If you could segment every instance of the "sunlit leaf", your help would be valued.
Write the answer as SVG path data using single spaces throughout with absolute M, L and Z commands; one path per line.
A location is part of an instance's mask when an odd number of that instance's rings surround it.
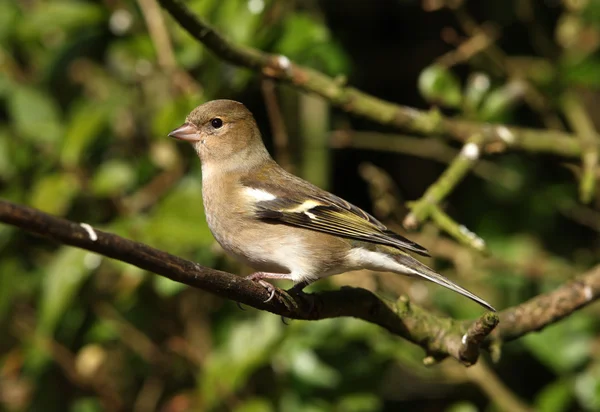
M 535 402 L 536 408 L 539 412 L 561 412 L 567 410 L 570 402 L 572 402 L 573 396 L 572 384 L 564 380 L 557 380 L 548 385 L 540 391 Z
M 233 412 L 270 412 L 275 411 L 273 407 L 267 399 L 263 398 L 253 398 L 245 401 L 239 406 L 235 408 Z
M 300 379 L 314 386 L 321 387 L 334 387 L 341 379 L 338 372 L 318 359 L 317 355 L 312 351 L 306 350 L 293 355 L 292 366 L 292 372 Z
M 115 159 L 104 163 L 101 166 L 96 172 L 92 181 L 92 189 L 95 195 L 100 196 L 108 196 L 118 194 L 132 187 L 136 179 L 134 165 L 130 162 Z
M 356 412 L 371 412 L 380 411 L 383 405 L 381 399 L 376 394 L 368 393 L 356 393 L 342 397 L 337 406 L 339 411 Z
M 57 103 L 40 90 L 30 87 L 22 86 L 13 89 L 12 96 L 8 103 L 8 109 L 17 133 L 23 137 L 35 143 L 47 143 L 56 144 L 62 136 L 62 127 L 59 109 Z
M 185 284 L 171 280 L 167 278 L 160 276 L 153 277 L 153 282 L 155 289 L 159 295 L 166 297 L 175 295 L 187 287 Z
M 227 335 L 224 342 L 220 343 L 211 354 L 201 372 L 199 380 L 201 394 L 208 407 L 216 406 L 219 402 L 240 388 L 244 383 L 250 373 L 269 362 L 272 349 L 282 336 L 282 324 L 278 317 L 266 313 L 262 313 L 254 318 L 241 322 L 237 322 Z
M 454 404 L 445 410 L 447 412 L 477 412 L 479 409 L 473 404 L 469 402 L 460 402 Z
M 47 33 L 51 30 L 67 30 L 67 31 L 100 23 L 107 16 L 104 10 L 100 5 L 91 2 L 75 1 L 66 1 L 62 0 L 45 3 L 31 9 L 28 14 L 27 19 L 23 19 L 20 29 L 20 34 L 26 38 Z
M 579 312 L 572 315 L 568 322 L 557 323 L 546 328 L 540 332 L 526 335 L 522 340 L 535 356 L 547 366 L 551 368 L 557 373 L 561 374 L 580 366 L 590 357 L 593 338 L 591 326 L 595 320 L 587 314 Z
M 589 411 L 596 411 L 600 409 L 600 368 L 597 364 L 593 367 L 577 376 L 574 383 L 574 392 L 580 403 Z
M 456 107 L 461 104 L 462 98 L 459 80 L 450 70 L 440 65 L 434 64 L 424 69 L 421 73 L 418 80 L 418 87 L 421 94 L 425 99 L 432 103 L 450 107 Z
M 514 83 L 509 83 L 490 92 L 485 99 L 482 104 L 478 117 L 480 120 L 497 122 L 505 120 L 512 110 L 522 99 L 525 92 L 524 85 L 519 82 L 512 82 Z
M 69 306 L 78 292 L 80 287 L 96 264 L 92 265 L 91 261 L 98 259 L 90 252 L 67 246 L 60 249 L 44 271 L 44 281 L 40 303 L 40 316 L 38 326 L 38 330 L 46 334 L 51 334 L 65 311 Z
M 70 407 L 69 412 L 102 412 L 104 409 L 99 399 L 95 397 L 86 397 L 84 398 L 80 398 L 75 400 Z
M 52 214 L 63 215 L 66 211 L 74 197 L 77 194 L 79 186 L 77 179 L 71 173 L 58 173 L 45 176 L 39 179 L 31 191 L 31 198 L 30 202 L 31 206 Z
M 169 193 L 159 203 L 153 211 L 149 214 L 146 225 L 143 231 L 143 237 L 146 242 L 175 254 L 185 253 L 207 247 L 213 243 L 214 239 L 206 224 L 202 199 L 202 189 L 199 176 L 185 178 Z
M 87 102 L 76 104 L 67 121 L 68 125 L 62 142 L 61 159 L 62 165 L 68 168 L 73 167 L 79 164 L 82 156 L 93 141 L 99 134 L 104 124 L 107 120 L 107 111 L 95 102 Z

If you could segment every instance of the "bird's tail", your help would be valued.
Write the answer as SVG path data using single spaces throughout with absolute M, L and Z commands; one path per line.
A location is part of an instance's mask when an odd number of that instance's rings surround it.
M 495 312 L 495 308 L 479 297 L 458 285 L 452 282 L 443 276 L 437 273 L 411 256 L 403 253 L 398 254 L 394 254 L 393 257 L 399 264 L 407 269 L 401 273 L 420 277 L 447 288 L 464 296 L 474 301 L 488 309 Z

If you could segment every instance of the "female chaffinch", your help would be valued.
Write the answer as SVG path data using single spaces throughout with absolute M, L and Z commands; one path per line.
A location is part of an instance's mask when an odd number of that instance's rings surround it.
M 495 310 L 490 304 L 439 274 L 411 256 L 408 252 L 429 256 L 427 249 L 391 231 L 374 217 L 348 202 L 285 171 L 271 157 L 264 146 L 260 132 L 252 114 L 242 103 L 230 100 L 214 100 L 197 107 L 188 115 L 184 124 L 170 133 L 171 137 L 190 142 L 201 160 L 203 200 L 208 226 L 219 244 L 229 253 L 257 271 L 248 278 L 259 282 L 271 292 L 270 301 L 275 293 L 275 288 L 264 279 L 288 279 L 295 283 L 293 290 L 297 292 L 309 284 L 321 278 L 363 268 L 420 277 L 445 287 L 471 299 L 490 310 Z

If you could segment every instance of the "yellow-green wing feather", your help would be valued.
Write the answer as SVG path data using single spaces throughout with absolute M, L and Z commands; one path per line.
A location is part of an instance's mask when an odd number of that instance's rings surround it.
M 272 195 L 275 199 L 259 201 L 255 204 L 256 215 L 259 219 L 273 223 L 281 223 L 295 226 L 343 237 L 372 243 L 391 246 L 401 250 L 410 251 L 425 256 L 429 256 L 427 250 L 419 245 L 390 230 L 370 214 L 342 199 L 280 169 L 275 171 L 277 176 L 265 176 L 268 178 L 242 180 L 242 184 L 246 187 L 263 191 Z M 275 186 L 274 181 L 281 182 Z

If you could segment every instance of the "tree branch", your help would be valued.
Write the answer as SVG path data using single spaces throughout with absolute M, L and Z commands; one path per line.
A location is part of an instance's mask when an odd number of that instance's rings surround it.
M 528 333 L 541 330 L 551 324 L 555 323 L 581 308 L 600 298 L 600 264 L 555 290 L 538 296 L 515 307 L 504 310 L 499 313 L 501 322 L 499 327 L 492 334 L 504 341 L 514 340 Z
M 430 354 L 440 359 L 450 356 L 465 364 L 476 363 L 478 353 L 472 352 L 465 358 L 461 352 L 463 337 L 472 323 L 437 317 L 403 299 L 394 304 L 385 303 L 374 294 L 364 289 L 347 287 L 337 291 L 289 295 L 283 291 L 267 303 L 269 294 L 264 287 L 243 277 L 209 268 L 139 243 L 96 229 L 85 223 L 80 224 L 47 214 L 38 210 L 0 199 L 0 221 L 65 244 L 71 245 L 128 263 L 178 282 L 186 284 L 247 305 L 292 319 L 314 320 L 345 316 L 358 318 L 378 325 L 393 333 L 421 346 Z M 498 319 L 497 314 L 486 314 L 487 318 L 492 317 L 496 326 Z
M 597 133 L 595 127 L 582 102 L 574 93 L 566 93 L 563 99 L 563 111 L 572 128 L 578 135 L 583 149 L 582 158 L 582 164 L 583 168 L 579 186 L 580 198 L 583 203 L 590 203 L 594 195 L 596 183 L 596 170 L 599 159 L 599 152 L 598 147 L 595 142 L 600 141 Z
M 490 340 L 483 341 L 490 333 L 495 341 L 515 339 L 529 332 L 538 330 L 559 320 L 600 297 L 600 265 L 573 281 L 552 292 L 537 297 L 516 307 L 504 310 L 499 315 L 502 322 L 498 328 L 498 315 L 488 312 L 476 321 L 460 321 L 436 316 L 409 302 L 405 296 L 394 303 L 386 303 L 365 289 L 345 287 L 340 290 L 307 294 L 289 295 L 283 291 L 270 301 L 265 302 L 269 295 L 265 288 L 243 277 L 205 267 L 140 243 L 98 230 L 85 223 L 80 224 L 47 214 L 29 207 L 0 200 L 0 221 L 65 244 L 71 245 L 128 263 L 168 278 L 256 308 L 294 319 L 314 320 L 346 316 L 361 319 L 375 324 L 422 347 L 429 355 L 425 360 L 429 362 L 451 356 L 466 365 L 476 363 L 479 353 L 478 347 L 483 342 L 488 348 L 491 344 Z
M 192 13 L 182 0 L 158 0 L 161 4 L 182 27 L 224 61 L 259 72 L 267 77 L 290 83 L 302 90 L 315 93 L 325 98 L 332 104 L 350 113 L 365 117 L 383 124 L 397 127 L 411 132 L 429 135 L 434 134 L 444 134 L 465 143 L 472 135 L 479 133 L 484 137 L 484 145 L 494 145 L 497 150 L 516 149 L 556 154 L 565 157 L 580 157 L 582 153 L 581 141 L 571 134 L 559 131 L 511 127 L 448 118 L 435 111 L 428 112 L 388 102 L 363 92 L 355 88 L 345 86 L 343 82 L 325 75 L 315 70 L 293 63 L 286 56 L 268 54 L 255 49 L 233 44 L 204 21 Z M 600 142 L 596 142 L 596 146 L 600 147 Z
M 480 147 L 483 139 L 481 134 L 476 134 L 469 139 L 460 152 L 450 164 L 436 182 L 431 185 L 419 200 L 407 203 L 411 211 L 402 224 L 408 228 L 414 228 L 429 217 L 433 208 L 437 206 L 454 188 L 466 175 L 480 158 Z
M 330 146 L 335 149 L 342 149 L 353 148 L 403 154 L 435 161 L 441 163 L 450 164 L 460 152 L 438 138 L 434 137 L 427 138 L 396 134 L 390 134 L 367 131 L 334 130 L 330 136 Z M 480 159 L 477 163 L 473 165 L 472 172 L 475 176 L 500 186 L 507 190 L 514 190 L 519 186 L 520 175 L 514 170 L 500 166 L 484 159 Z

